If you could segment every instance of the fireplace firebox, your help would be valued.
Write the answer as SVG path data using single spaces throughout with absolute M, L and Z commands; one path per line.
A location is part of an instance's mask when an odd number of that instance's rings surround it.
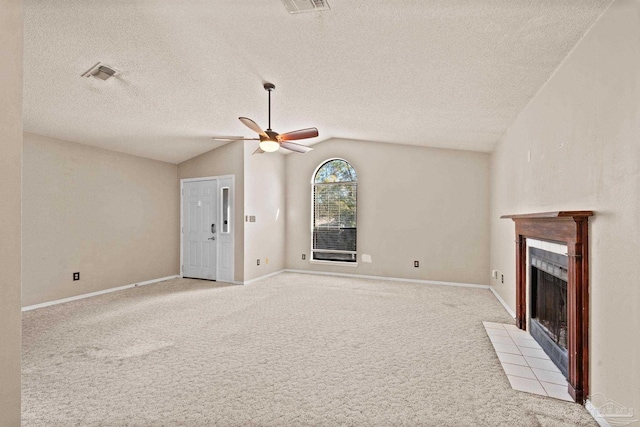
M 560 370 L 564 376 L 568 377 L 568 362 L 567 339 L 568 334 L 567 307 L 568 294 L 567 290 L 568 268 L 568 260 L 567 256 L 532 247 L 529 249 L 530 269 L 530 329 L 530 333 Z

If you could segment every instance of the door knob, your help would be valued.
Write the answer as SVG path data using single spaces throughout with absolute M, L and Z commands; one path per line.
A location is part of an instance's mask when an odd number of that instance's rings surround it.
M 215 237 L 211 237 L 209 238 L 207 239 L 209 240 L 215 240 Z

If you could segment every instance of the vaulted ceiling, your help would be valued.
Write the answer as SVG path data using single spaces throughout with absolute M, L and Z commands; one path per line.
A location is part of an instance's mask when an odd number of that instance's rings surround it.
M 511 124 L 612 0 L 329 0 L 330 11 L 289 14 L 280 0 L 46 0 L 25 0 L 24 59 L 24 127 L 26 131 L 175 163 L 181 162 L 223 144 L 210 139 L 215 135 L 256 136 L 237 119 L 246 115 L 267 128 L 267 94 L 261 86 L 266 80 L 277 85 L 272 97 L 272 126 L 278 133 L 316 125 L 321 136 L 305 142 L 311 144 L 333 137 L 490 152 Z M 120 73 L 107 81 L 80 76 L 98 61 L 114 67 Z

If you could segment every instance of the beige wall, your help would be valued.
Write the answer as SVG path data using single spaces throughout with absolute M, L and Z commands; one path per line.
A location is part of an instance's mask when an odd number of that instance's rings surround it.
M 285 164 L 284 155 L 277 153 L 269 153 L 258 155 L 252 155 L 259 144 L 246 142 L 245 147 L 245 180 L 244 201 L 245 215 L 256 216 L 256 222 L 245 222 L 244 249 L 245 261 L 244 278 L 245 282 L 284 269 L 285 245 Z M 257 265 L 257 259 L 260 259 L 260 266 Z
M 238 141 L 225 145 L 179 164 L 178 169 L 178 179 L 231 175 L 235 175 L 235 214 L 234 218 L 236 226 L 234 233 L 234 280 L 241 283 L 244 279 L 244 207 L 244 141 Z M 175 191 L 179 194 L 179 182 Z
M 636 418 L 640 415 L 640 245 L 640 1 L 620 0 L 614 3 L 576 48 L 508 132 L 492 157 L 491 246 L 491 265 L 505 273 L 505 284 L 493 284 L 513 309 L 515 273 L 514 224 L 509 220 L 498 220 L 499 215 L 560 210 L 595 210 L 595 215 L 590 223 L 590 302 L 591 306 L 590 339 L 591 393 L 601 395 L 635 411 Z
M 294 269 L 320 271 L 478 284 L 487 284 L 489 273 L 488 243 L 489 239 L 489 158 L 488 154 L 358 141 L 332 139 L 314 146 L 314 150 L 304 155 L 292 154 L 286 157 L 287 189 L 286 268 Z M 352 164 L 358 176 L 358 267 L 313 264 L 309 262 L 311 242 L 311 184 L 312 174 L 321 162 L 334 157 L 343 158 Z M 362 262 L 362 254 L 372 255 L 372 263 Z M 413 260 L 420 260 L 420 268 L 414 268 Z M 301 260 L 301 254 L 307 254 L 307 261 Z
M 0 181 L 0 384 L 0 426 L 16 426 L 20 424 L 21 410 L 20 354 L 21 348 L 21 298 L 20 294 L 21 280 L 21 178 L 22 142 L 22 2 L 18 0 L 0 0 Z
M 179 199 L 176 189 L 177 165 L 147 159 L 29 133 L 24 133 L 23 206 L 23 282 L 22 299 L 25 306 L 178 274 L 179 254 Z M 72 272 L 80 272 L 80 281 L 72 281 Z

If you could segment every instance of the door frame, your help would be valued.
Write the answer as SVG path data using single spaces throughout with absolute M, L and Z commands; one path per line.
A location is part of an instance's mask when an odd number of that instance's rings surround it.
M 186 178 L 180 179 L 180 222 L 179 226 L 180 242 L 180 272 L 179 276 L 183 278 L 184 253 L 183 248 L 184 232 L 183 234 L 184 220 L 183 204 L 184 192 L 184 183 L 188 182 L 205 181 L 218 181 L 226 179 L 231 179 L 231 193 L 233 202 L 230 206 L 231 210 L 230 217 L 232 220 L 230 233 L 231 241 L 231 255 L 232 274 L 231 283 L 235 283 L 235 261 L 234 257 L 235 247 L 235 186 L 235 175 L 222 175 L 216 176 L 190 178 Z M 218 282 L 220 261 L 219 239 L 216 239 L 216 280 Z M 222 202 L 218 199 L 218 220 L 221 216 Z M 220 197 L 218 191 L 216 197 Z

